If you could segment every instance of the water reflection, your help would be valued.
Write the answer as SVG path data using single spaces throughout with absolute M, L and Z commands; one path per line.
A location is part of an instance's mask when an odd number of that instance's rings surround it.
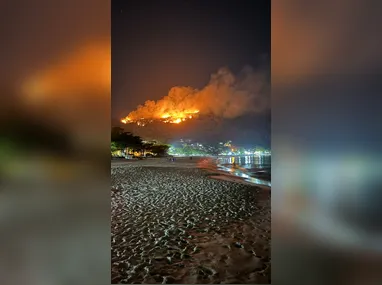
M 247 155 L 249 156 L 231 156 L 219 157 L 218 159 L 218 163 L 222 165 L 231 165 L 235 163 L 236 164 L 248 169 L 261 169 L 270 168 L 271 166 L 271 157 L 269 156 L 251 156 Z
M 230 173 L 231 174 L 244 178 L 247 181 L 255 184 L 264 185 L 271 187 L 271 156 L 250 156 L 242 156 L 220 157 L 218 159 L 218 165 L 219 169 Z M 261 178 L 258 176 L 262 176 Z

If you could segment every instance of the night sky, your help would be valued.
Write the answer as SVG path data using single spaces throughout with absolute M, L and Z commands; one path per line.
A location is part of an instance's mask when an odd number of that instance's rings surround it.
M 157 100 L 166 95 L 172 86 L 191 86 L 195 88 L 201 88 L 207 84 L 212 73 L 223 67 L 228 67 L 235 73 L 239 72 L 244 66 L 249 65 L 255 68 L 270 68 L 270 1 L 264 0 L 194 1 L 141 1 L 111 0 L 112 20 L 112 119 L 116 122 L 147 100 Z M 219 133 L 202 130 L 189 135 L 211 141 L 230 138 L 235 142 L 244 145 L 258 144 L 266 146 L 270 145 L 270 111 L 260 114 L 220 122 Z

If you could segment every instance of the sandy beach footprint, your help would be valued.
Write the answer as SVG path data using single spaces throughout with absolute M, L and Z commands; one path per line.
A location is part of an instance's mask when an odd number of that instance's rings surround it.
M 182 283 L 192 283 L 196 284 L 215 283 L 224 283 L 228 284 L 237 283 L 247 283 L 250 278 L 254 282 L 259 281 L 255 274 L 250 274 L 264 269 L 265 266 L 261 259 L 253 254 L 253 252 L 245 248 L 239 243 L 231 239 L 221 237 L 209 242 L 202 243 L 198 243 L 197 246 L 201 250 L 197 253 L 192 255 L 194 263 L 194 268 L 193 273 L 188 276 Z
M 260 195 L 257 188 L 230 182 L 209 179 L 203 171 L 193 169 L 127 167 L 125 168 L 112 168 L 112 174 L 119 189 L 112 192 L 112 269 L 113 283 L 138 283 L 142 284 L 159 283 L 191 284 L 216 283 L 269 283 L 269 276 L 259 275 L 269 261 L 262 257 L 270 254 L 263 249 L 269 248 L 270 211 L 268 195 Z M 234 245 L 240 240 L 244 247 Z M 251 249 L 255 249 L 256 256 L 252 253 Z M 265 203 L 260 202 L 264 199 Z

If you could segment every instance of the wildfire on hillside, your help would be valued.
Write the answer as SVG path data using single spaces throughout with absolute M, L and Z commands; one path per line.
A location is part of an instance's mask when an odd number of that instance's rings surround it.
M 207 86 L 200 90 L 189 87 L 173 87 L 166 96 L 156 102 L 149 100 L 143 105 L 136 107 L 138 108 L 120 121 L 125 124 L 135 123 L 139 126 L 144 126 L 155 121 L 159 121 L 164 123 L 177 124 L 196 118 L 200 115 L 212 115 L 216 117 L 232 119 L 250 113 L 263 111 L 269 107 L 269 102 L 266 77 L 264 72 L 255 72 L 251 67 L 245 67 L 238 76 L 233 75 L 229 69 L 225 68 L 219 69 L 217 73 L 213 74 Z
M 130 118 L 129 116 L 121 120 L 121 122 L 125 124 L 130 123 L 135 123 L 139 126 L 143 126 L 147 124 L 148 123 L 152 123 L 154 120 L 164 122 L 162 123 L 180 124 L 180 123 L 193 118 L 197 117 L 199 110 L 187 110 L 185 111 L 168 111 L 161 113 L 163 114 L 158 114 L 154 116 L 150 119 L 141 118 L 137 119 Z

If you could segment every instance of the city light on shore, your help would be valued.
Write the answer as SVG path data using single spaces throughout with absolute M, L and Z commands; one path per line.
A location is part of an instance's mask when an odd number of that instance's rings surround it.
M 272 151 L 257 146 L 246 148 L 233 146 L 231 140 L 225 143 L 213 144 L 203 144 L 198 142 L 194 142 L 190 140 L 181 140 L 173 143 L 169 149 L 169 154 L 176 156 L 214 156 L 218 155 L 225 156 L 223 155 L 234 156 L 240 156 L 244 155 L 249 156 L 270 156 Z

